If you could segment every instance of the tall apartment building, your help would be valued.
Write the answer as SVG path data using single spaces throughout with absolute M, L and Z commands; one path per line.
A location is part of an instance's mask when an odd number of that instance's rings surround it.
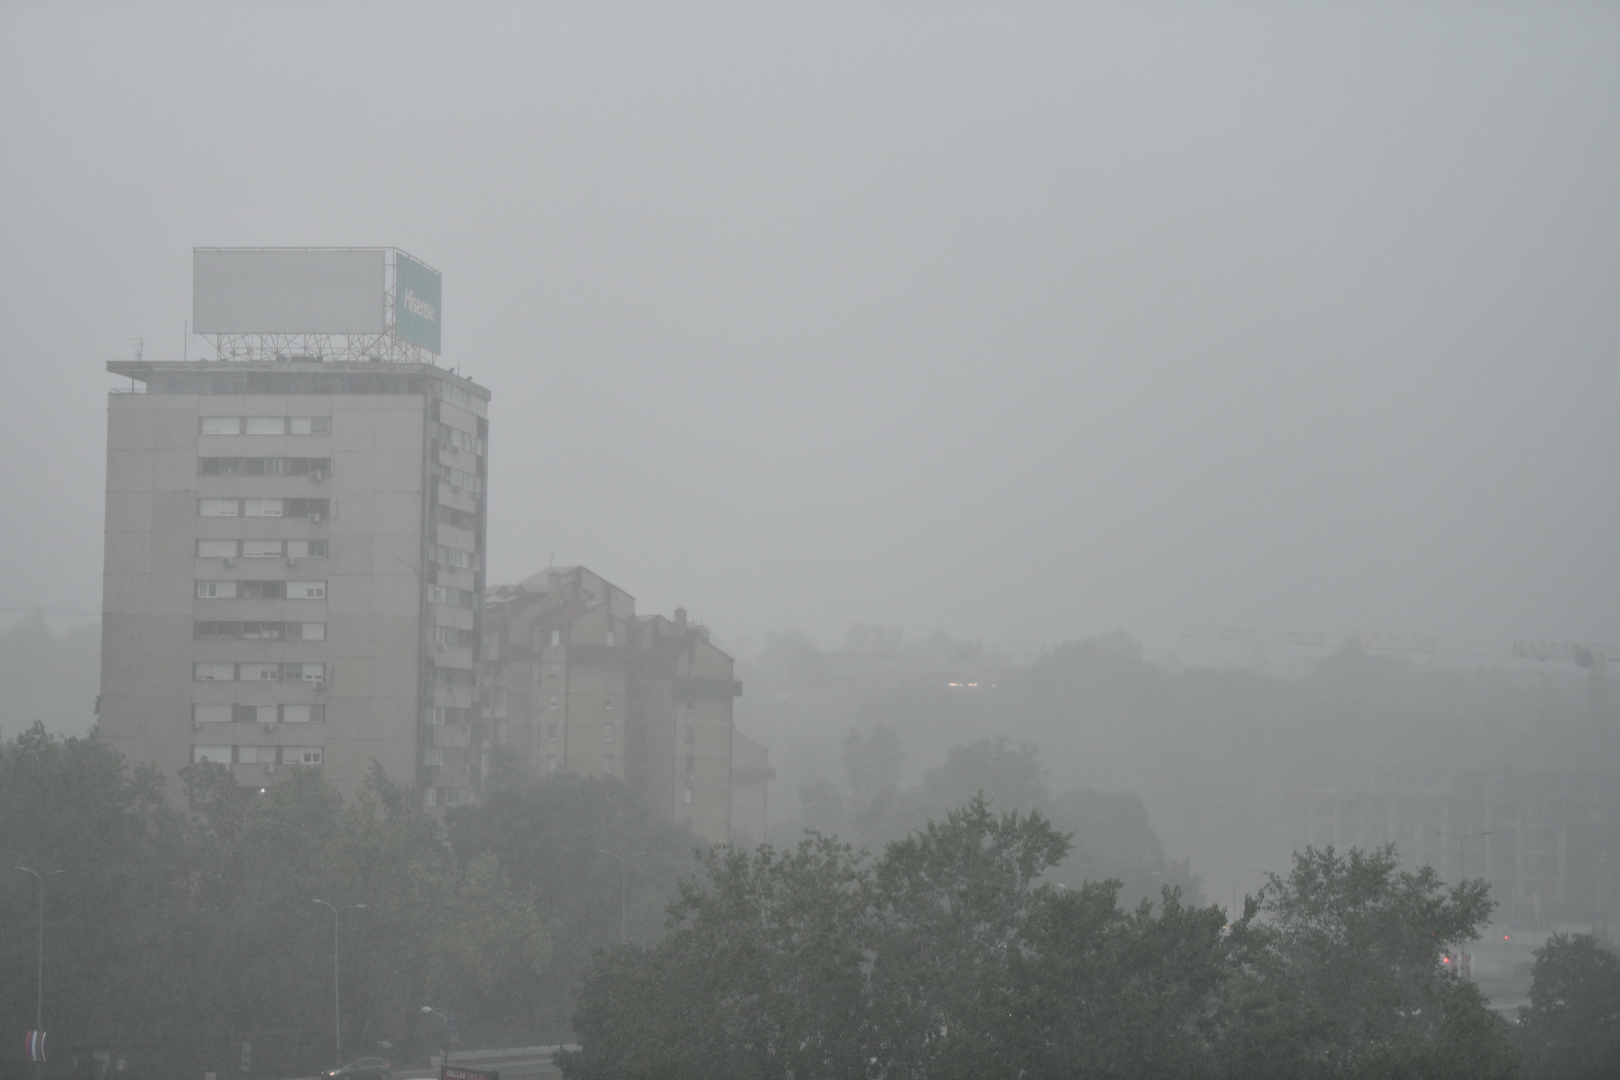
M 740 692 L 731 657 L 710 642 L 706 629 L 689 622 L 681 608 L 672 617 L 636 615 L 634 597 L 587 569 L 578 566 L 546 569 L 515 585 L 491 589 L 485 612 L 484 665 L 485 706 L 498 742 L 532 769 L 618 777 L 640 794 L 658 817 L 688 827 L 712 842 L 763 840 L 766 783 L 770 775 L 765 749 L 734 730 L 732 700 Z
M 277 357 L 288 335 L 215 338 L 219 360 L 114 363 L 107 369 L 131 380 L 130 390 L 109 395 L 100 733 L 110 745 L 171 775 L 193 762 L 218 762 L 244 784 L 274 784 L 290 765 L 317 766 L 341 790 L 352 794 L 375 761 L 393 779 L 417 783 L 428 806 L 472 802 L 480 775 L 481 736 L 475 687 L 483 587 L 488 391 L 428 361 L 396 337 L 392 314 L 396 280 L 389 276 L 387 330 L 320 355 L 332 338 L 303 336 Z M 437 305 L 417 300 L 401 267 L 398 289 L 436 319 Z

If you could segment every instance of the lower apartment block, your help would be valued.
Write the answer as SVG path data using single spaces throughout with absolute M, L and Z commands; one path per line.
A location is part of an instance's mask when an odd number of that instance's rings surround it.
M 682 608 L 671 617 L 636 615 L 634 597 L 581 566 L 545 569 L 516 585 L 491 588 L 484 615 L 483 670 L 487 709 L 497 741 L 528 768 L 545 773 L 562 770 L 619 778 L 641 796 L 656 816 L 691 829 L 710 842 L 760 842 L 765 832 L 766 785 L 771 775 L 765 748 L 734 731 L 732 701 L 740 692 L 731 657 L 710 642 L 707 630 L 688 621 Z

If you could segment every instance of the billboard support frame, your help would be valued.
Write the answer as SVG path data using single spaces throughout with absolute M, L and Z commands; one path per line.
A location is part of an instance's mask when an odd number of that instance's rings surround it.
M 398 279 L 396 262 L 401 255 L 433 275 L 443 277 L 437 269 L 397 247 L 237 247 L 233 248 L 197 248 L 193 251 L 266 252 L 384 252 L 383 296 L 385 327 L 380 333 L 206 333 L 197 335 L 207 342 L 219 361 L 347 361 L 439 364 L 440 353 L 400 336 L 397 330 Z

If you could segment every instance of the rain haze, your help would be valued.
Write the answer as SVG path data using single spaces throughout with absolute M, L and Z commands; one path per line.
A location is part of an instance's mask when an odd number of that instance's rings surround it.
M 550 561 L 590 563 L 658 610 L 685 603 L 739 650 L 788 625 L 833 644 L 857 620 L 992 640 L 1052 643 L 1119 628 L 1168 648 L 1188 626 L 1230 625 L 1610 641 L 1620 638 L 1620 500 L 1615 500 L 1620 276 L 1620 15 L 1605 5 L 1272 6 L 404 6 L 8 5 L 0 77 L 4 361 L 16 408 L 4 431 L 8 504 L 47 512 L 4 531 L 6 603 L 95 612 L 100 580 L 105 360 L 181 358 L 194 245 L 397 244 L 446 273 L 445 361 L 493 389 L 490 581 L 516 580 Z
M 865 944 L 843 966 L 899 1000 L 932 975 L 885 967 L 923 935 L 948 970 L 978 946 L 882 916 L 881 888 L 937 858 L 1016 840 L 1042 852 L 1009 888 L 1032 922 L 1082 903 L 1126 937 L 1186 917 L 1227 979 L 1235 946 L 1294 971 L 1334 968 L 1288 933 L 1311 872 L 1445 915 L 1395 967 L 1439 1003 L 1460 971 L 1501 1016 L 1527 1000 L 1549 941 L 1583 964 L 1620 923 L 1620 734 L 1611 679 L 1620 639 L 1620 8 L 1610 4 L 0 4 L 0 358 L 10 403 L 0 433 L 0 866 L 32 866 L 2 883 L 0 1028 L 55 1031 L 125 1080 L 241 1071 L 300 1077 L 378 1045 L 412 1068 L 460 1047 L 554 1047 L 569 1080 L 621 1076 L 614 997 L 697 937 L 662 936 L 683 874 L 691 926 L 728 873 L 770 875 L 771 862 L 693 864 L 699 843 L 794 846 L 810 828 L 862 851 L 796 849 L 850 893 L 802 892 Z M 443 286 L 442 304 L 410 299 L 442 350 L 230 360 L 192 325 L 194 248 L 364 247 L 355 264 Z M 1168 1047 L 1194 1028 L 1226 1032 L 1181 1061 L 1248 1062 L 1243 993 L 1315 1000 L 1265 980 L 1214 994 L 1147 1042 Z M 660 982 L 657 999 L 698 1017 L 643 1036 L 675 1062 L 709 1018 L 702 987 Z M 1456 1056 L 1460 1076 L 1517 1076 L 1505 1024 Z M 1000 1045 L 951 1013 L 926 1014 L 922 1044 Z M 45 928 L 78 945 L 54 987 L 46 974 Z M 115 755 L 157 766 L 175 815 Z M 106 865 L 100 890 L 36 868 Z M 1543 1016 L 1513 1035 L 1520 1049 L 1557 1043 Z M 861 1070 L 905 1039 L 851 1040 Z M 294 857 L 266 842 L 282 822 L 308 848 Z M 647 948 L 620 970 L 603 959 L 631 939 Z M 339 930 L 355 943 L 339 1004 Z M 1030 1059 L 1008 1074 L 1081 1076 Z M 1113 1042 L 1095 1060 L 1148 1061 Z M 1353 1015 L 1343 986 L 1320 1015 Z M 768 1075 L 714 1062 L 713 1077 Z

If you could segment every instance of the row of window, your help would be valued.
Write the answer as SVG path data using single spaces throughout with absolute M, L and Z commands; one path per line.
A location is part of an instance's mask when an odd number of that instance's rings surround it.
M 194 681 L 271 681 L 325 683 L 326 665 L 321 663 L 195 662 L 194 667 Z
M 434 544 L 432 548 L 432 560 L 450 567 L 476 570 L 481 569 L 481 562 L 475 553 L 465 551 L 444 545 Z
M 481 478 L 471 473 L 451 467 L 442 467 L 438 470 L 440 476 L 453 486 L 477 494 L 483 491 L 483 483 Z
M 428 584 L 428 601 L 433 603 L 470 608 L 474 607 L 474 592 L 436 584 Z
M 255 764 L 272 765 L 283 764 L 322 765 L 323 752 L 321 747 L 307 746 L 264 746 L 194 745 L 192 763 L 212 762 L 225 765 L 238 764 Z
M 548 707 L 552 710 L 559 709 L 559 695 L 553 692 L 549 697 Z M 614 709 L 614 696 L 610 693 L 604 696 L 604 709 L 610 711 Z M 555 729 L 555 725 L 551 726 Z
M 480 438 L 453 427 L 430 421 L 430 437 L 457 449 L 480 456 L 484 455 L 484 441 Z
M 428 722 L 433 726 L 452 725 L 464 725 L 472 722 L 472 709 L 466 708 L 432 706 L 428 714 Z
M 328 540 L 210 540 L 197 540 L 197 557 L 202 558 L 325 558 L 328 554 Z
M 473 631 L 447 626 L 435 626 L 434 639 L 437 645 L 449 647 L 462 647 L 471 648 L 476 642 L 476 636 Z
M 440 383 L 441 395 L 444 399 L 469 411 L 478 416 L 483 417 L 487 416 L 487 401 L 459 387 L 453 386 L 447 383 Z
M 450 686 L 472 686 L 475 682 L 475 673 L 470 669 L 434 666 L 434 677 L 437 682 Z
M 431 767 L 437 767 L 461 765 L 469 763 L 470 752 L 466 749 L 442 748 L 429 748 L 424 751 L 424 758 L 423 765 Z
M 438 805 L 453 806 L 470 805 L 473 801 L 471 789 L 461 788 L 427 788 L 424 793 L 424 805 L 431 808 Z
M 196 597 L 202 599 L 268 599 L 313 600 L 327 599 L 327 583 L 323 581 L 281 581 L 247 580 L 205 581 L 198 580 L 196 584 Z
M 201 435 L 328 435 L 331 430 L 330 417 L 233 416 L 229 417 L 200 417 Z
M 326 457 L 203 457 L 198 459 L 199 476 L 314 476 L 318 478 L 331 475 L 332 469 L 331 459 Z
M 449 524 L 471 531 L 477 531 L 479 524 L 477 515 L 438 503 L 436 510 L 437 520 Z
M 308 516 L 311 520 L 318 521 L 329 517 L 331 512 L 331 499 L 279 498 L 199 498 L 198 503 L 198 513 L 200 517 L 263 517 L 272 518 Z
M 194 637 L 199 640 L 289 640 L 322 641 L 326 639 L 326 626 L 325 622 L 197 621 L 194 625 Z
M 193 705 L 193 721 L 199 723 L 322 723 L 325 718 L 325 706 L 320 704 L 242 704 L 202 705 Z

